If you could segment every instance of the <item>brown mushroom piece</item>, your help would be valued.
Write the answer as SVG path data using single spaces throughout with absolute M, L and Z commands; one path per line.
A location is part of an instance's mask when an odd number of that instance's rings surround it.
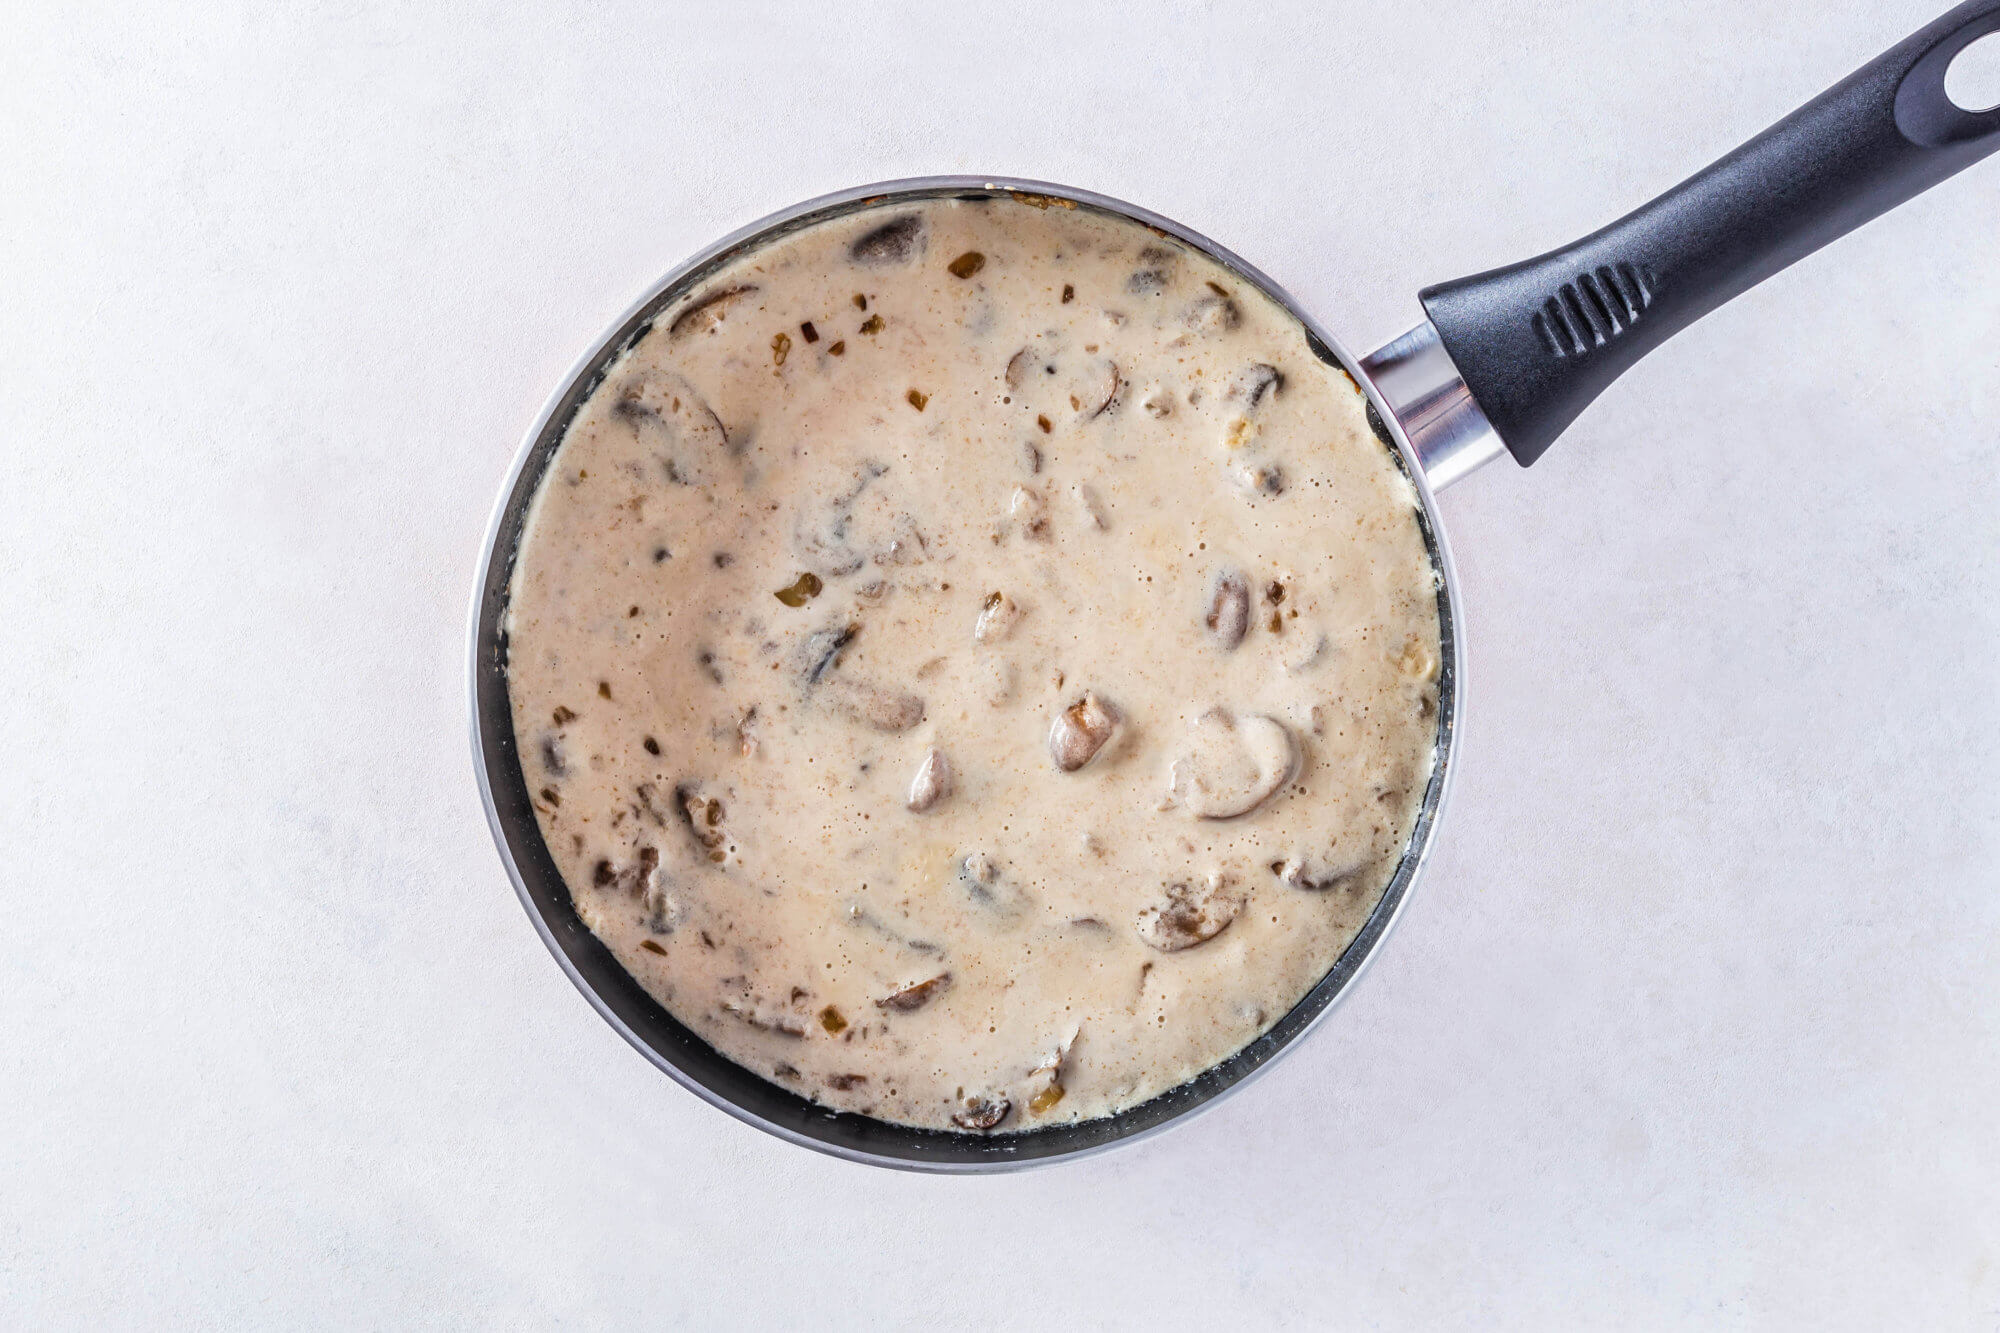
M 1250 610 L 1250 591 L 1248 579 L 1241 571 L 1232 567 L 1218 569 L 1211 580 L 1209 597 L 1203 620 L 1213 641 L 1225 651 L 1233 650 L 1241 644 L 1248 630 Z
M 878 1008 L 897 1013 L 911 1013 L 923 1008 L 950 987 L 953 978 L 948 971 L 921 982 L 902 987 L 876 1002 Z
M 1162 952 L 1178 952 L 1212 940 L 1230 925 L 1245 905 L 1246 898 L 1227 878 L 1212 874 L 1205 884 L 1175 883 L 1167 885 L 1162 900 L 1140 911 L 1137 932 L 1142 942 Z
M 934 747 L 929 750 L 914 776 L 906 801 L 906 808 L 913 813 L 925 813 L 936 807 L 939 803 L 951 795 L 955 785 L 954 773 L 947 757 L 940 749 Z
M 1235 329 L 1241 323 L 1241 313 L 1233 300 L 1221 293 L 1210 291 L 1194 301 L 1180 314 L 1180 321 L 1191 334 L 1206 337 L 1228 332 Z
M 1049 537 L 1049 524 L 1045 501 L 1039 492 L 1023 486 L 1016 486 L 1010 497 L 1008 512 L 1010 524 L 1026 539 L 1045 542 Z
M 797 654 L 797 661 L 803 683 L 808 687 L 816 685 L 838 664 L 841 654 L 857 635 L 860 627 L 856 623 L 822 628 L 806 636 Z
M 868 267 L 885 267 L 905 264 L 920 257 L 926 248 L 927 232 L 923 217 L 918 214 L 907 214 L 876 226 L 861 235 L 850 245 L 849 256 L 855 263 Z
M 1071 497 L 1091 527 L 1101 531 L 1109 528 L 1108 515 L 1103 501 L 1095 489 L 1086 483 L 1078 483 L 1070 488 Z
M 1029 901 L 1026 894 L 1003 875 L 996 859 L 985 851 L 974 851 L 960 859 L 957 880 L 974 903 L 1005 918 L 1016 916 Z
M 1139 266 L 1127 279 L 1126 289 L 1131 295 L 1152 296 L 1163 294 L 1172 283 L 1177 265 L 1178 255 L 1163 246 L 1147 245 L 1138 252 L 1137 259 Z
M 1345 888 L 1354 886 L 1370 863 L 1367 856 L 1334 856 L 1330 854 L 1291 856 L 1275 864 L 1275 872 L 1280 881 L 1291 887 L 1312 892 L 1321 892 L 1335 888 Z
M 1006 639 L 1024 613 L 1020 605 L 1006 593 L 996 591 L 989 594 L 983 603 L 973 631 L 974 641 L 978 643 L 993 643 Z
M 965 1097 L 962 1108 L 951 1115 L 953 1123 L 963 1129 L 980 1132 L 989 1131 L 1004 1121 L 1013 1108 L 1010 1099 L 994 1095 L 975 1095 Z
M 708 291 L 678 312 L 668 327 L 669 341 L 677 341 L 699 334 L 714 334 L 726 319 L 731 307 L 742 298 L 759 290 L 755 284 L 739 284 Z
M 663 371 L 647 371 L 636 375 L 624 387 L 613 407 L 614 414 L 631 423 L 641 439 L 653 447 L 669 480 L 679 484 L 701 486 L 710 484 L 713 465 L 729 448 L 728 434 L 713 410 L 682 376 Z
M 1266 715 L 1235 716 L 1223 708 L 1211 708 L 1198 719 L 1184 747 L 1170 763 L 1168 785 L 1172 800 L 1192 816 L 1205 819 L 1232 819 L 1254 810 L 1293 777 L 1299 762 L 1297 743 L 1286 725 Z
M 705 784 L 699 781 L 686 781 L 677 786 L 674 793 L 675 807 L 698 850 L 708 862 L 719 864 L 726 860 L 728 835 L 722 823 L 725 807 L 720 799 L 709 792 Z
M 1113 737 L 1123 717 L 1115 707 L 1092 692 L 1088 692 L 1057 714 L 1052 723 L 1048 738 L 1049 751 L 1061 772 L 1074 772 L 1090 762 Z
M 1231 480 L 1252 501 L 1279 496 L 1284 493 L 1288 485 L 1284 469 L 1276 463 L 1251 463 L 1232 469 Z
M 1259 408 L 1268 397 L 1274 397 L 1284 389 L 1283 373 L 1267 363 L 1255 363 L 1238 372 L 1225 394 L 1226 400 L 1238 404 L 1246 411 Z
M 1116 403 L 1124 381 L 1115 361 L 1087 350 L 1078 355 L 1068 350 L 1064 336 L 1054 330 L 1039 334 L 1010 358 L 1003 377 L 1011 397 L 1019 408 L 1052 409 L 1059 414 L 1064 407 L 1085 421 L 1102 414 Z

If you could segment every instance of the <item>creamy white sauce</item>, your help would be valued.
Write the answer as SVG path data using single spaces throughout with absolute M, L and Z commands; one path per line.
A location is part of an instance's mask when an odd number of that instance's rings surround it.
M 1402 856 L 1433 760 L 1439 644 L 1435 583 L 1408 482 L 1367 426 L 1362 396 L 1284 310 L 1201 255 L 1121 219 L 1000 199 L 895 205 L 802 230 L 738 259 L 664 316 L 613 368 L 570 426 L 532 509 L 512 580 L 509 680 L 522 762 L 544 835 L 584 921 L 661 1004 L 731 1059 L 818 1102 L 902 1123 L 1003 1133 L 1107 1115 L 1168 1090 L 1227 1057 L 1282 1017 L 1327 972 L 1365 920 Z

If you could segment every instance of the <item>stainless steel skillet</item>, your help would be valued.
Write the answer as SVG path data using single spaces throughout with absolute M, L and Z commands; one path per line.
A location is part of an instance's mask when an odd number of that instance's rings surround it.
M 2000 28 L 2000 0 L 1971 0 L 1899 45 L 1756 139 L 1608 228 L 1533 260 L 1423 290 L 1426 322 L 1366 357 L 1353 357 L 1272 281 L 1226 249 L 1172 221 L 1116 200 L 1043 182 L 943 176 L 861 187 L 801 203 L 734 233 L 667 274 L 578 364 L 532 427 L 501 493 L 478 570 L 471 624 L 471 705 L 475 764 L 490 826 L 523 904 L 555 958 L 607 1022 L 666 1073 L 713 1105 L 789 1141 L 868 1164 L 944 1172 L 990 1172 L 1085 1155 L 1153 1133 L 1239 1087 L 1315 1024 L 1359 974 L 1397 917 L 1428 855 L 1450 786 L 1463 680 L 1458 586 L 1433 493 L 1505 453 L 1529 465 L 1591 400 L 1639 357 L 1728 299 L 1864 222 L 2000 148 L 2000 107 L 1969 112 L 1945 96 L 1945 71 L 1964 46 Z M 1137 220 L 1207 254 L 1291 310 L 1312 334 L 1320 357 L 1346 370 L 1367 396 L 1378 432 L 1412 479 L 1439 580 L 1441 656 L 1436 763 L 1409 846 L 1379 905 L 1334 968 L 1286 1017 L 1250 1045 L 1189 1083 L 1106 1120 L 995 1137 L 912 1129 L 820 1107 L 725 1059 L 654 1003 L 582 923 L 542 840 L 517 755 L 505 674 L 507 590 L 527 509 L 569 421 L 619 354 L 650 328 L 654 319 L 737 255 L 790 230 L 895 201 L 938 197 L 1051 201 Z

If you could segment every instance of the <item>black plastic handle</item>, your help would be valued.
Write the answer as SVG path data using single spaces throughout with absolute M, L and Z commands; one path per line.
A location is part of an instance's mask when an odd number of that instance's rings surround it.
M 1518 462 L 1530 465 L 1598 394 L 1646 353 L 1715 308 L 1808 254 L 2000 149 L 2000 108 L 1970 113 L 1951 102 L 1943 89 L 1946 68 L 1963 47 L 2000 28 L 2000 0 L 1968 0 L 1731 154 L 1622 219 L 1564 248 L 1515 265 L 1427 288 L 1420 295 L 1429 318 L 1475 400 Z

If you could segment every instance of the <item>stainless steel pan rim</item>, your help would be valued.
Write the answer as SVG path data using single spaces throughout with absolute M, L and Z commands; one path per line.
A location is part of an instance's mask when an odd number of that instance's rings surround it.
M 1385 395 L 1370 371 L 1382 371 L 1382 355 L 1358 361 L 1277 283 L 1230 251 L 1176 222 L 1119 200 L 1056 184 L 1003 177 L 933 176 L 865 185 L 801 202 L 737 230 L 670 271 L 624 313 L 567 375 L 532 424 L 511 466 L 485 533 L 469 621 L 469 705 L 474 764 L 487 821 L 517 895 L 545 945 L 591 1006 L 638 1051 L 681 1086 L 733 1117 L 790 1142 L 854 1162 L 917 1171 L 970 1174 L 1011 1170 L 1086 1157 L 1144 1139 L 1205 1109 L 1242 1086 L 1312 1029 L 1359 977 L 1403 910 L 1426 861 L 1452 785 L 1458 716 L 1464 689 L 1463 636 L 1456 572 L 1424 467 L 1391 402 L 1410 418 L 1407 395 Z M 1421 524 L 1437 573 L 1441 644 L 1436 759 L 1410 842 L 1380 902 L 1336 964 L 1286 1016 L 1253 1042 L 1193 1080 L 1110 1118 L 1007 1135 L 987 1136 L 914 1129 L 817 1106 L 719 1055 L 656 1005 L 582 924 L 541 839 L 515 753 L 505 678 L 506 589 L 527 507 L 568 421 L 614 359 L 651 327 L 651 318 L 735 254 L 779 233 L 894 199 L 1023 197 L 1058 201 L 1138 221 L 1209 255 L 1287 308 L 1368 397 L 1379 432 L 1389 439 L 1418 499 Z M 1471 466 L 1458 452 L 1450 475 Z

